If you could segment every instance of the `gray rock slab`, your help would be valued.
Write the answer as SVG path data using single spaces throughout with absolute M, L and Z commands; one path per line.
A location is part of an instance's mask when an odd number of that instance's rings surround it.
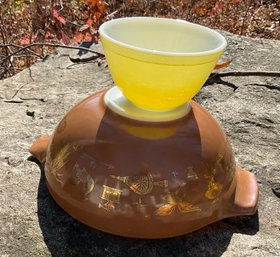
M 109 72 L 104 63 L 94 61 L 73 63 L 69 57 L 81 59 L 76 50 L 68 49 L 59 49 L 40 62 L 9 79 L 0 81 L 0 230 L 0 257 L 83 256 L 141 256 L 145 257 L 166 256 L 186 257 L 191 256 L 221 256 L 225 257 L 250 256 L 280 256 L 280 199 L 278 194 L 280 179 L 280 77 L 255 76 L 212 78 L 204 86 L 196 98 L 220 123 L 225 130 L 232 144 L 237 162 L 246 169 L 256 174 L 260 191 L 259 207 L 256 215 L 225 219 L 188 235 L 162 240 L 143 240 L 123 238 L 103 233 L 79 223 L 58 207 L 47 191 L 44 174 L 36 163 L 29 160 L 28 148 L 35 139 L 44 134 L 51 134 L 56 125 L 68 110 L 80 100 L 94 92 L 113 85 Z M 252 39 L 223 32 L 229 44 L 223 59 L 232 59 L 232 65 L 222 71 L 240 70 L 245 71 L 280 71 L 280 41 Z M 91 48 L 102 52 L 101 45 L 95 45 Z M 84 60 L 91 60 L 90 54 Z

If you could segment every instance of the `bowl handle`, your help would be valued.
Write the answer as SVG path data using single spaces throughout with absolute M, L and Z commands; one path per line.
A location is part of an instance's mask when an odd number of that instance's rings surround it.
M 44 164 L 46 159 L 46 155 L 48 146 L 51 136 L 47 135 L 44 135 L 35 141 L 29 149 L 29 152 L 42 164 Z
M 256 178 L 254 174 L 248 171 L 243 169 L 239 166 L 237 164 L 236 169 L 236 185 L 235 194 L 232 205 L 229 211 L 229 214 L 234 215 L 251 215 L 255 213 L 257 208 L 258 196 L 259 195 L 258 186 Z

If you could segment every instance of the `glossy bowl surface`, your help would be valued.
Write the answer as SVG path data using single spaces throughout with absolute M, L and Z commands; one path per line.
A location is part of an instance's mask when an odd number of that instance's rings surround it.
M 179 106 L 187 102 L 196 94 L 207 79 L 226 46 L 226 41 L 223 36 L 215 31 L 203 26 L 180 20 L 160 18 L 142 17 L 133 17 L 112 20 L 101 25 L 99 31 L 109 68 L 115 84 L 120 87 L 124 95 L 133 103 L 142 108 L 150 110 L 168 110 Z
M 253 174 L 242 169 L 235 164 L 234 156 L 228 140 L 223 130 L 210 114 L 202 107 L 194 101 L 190 101 L 191 108 L 187 115 L 177 120 L 166 122 L 146 122 L 128 119 L 113 112 L 104 104 L 104 91 L 86 98 L 69 111 L 58 125 L 50 139 L 43 137 L 32 145 L 30 152 L 43 163 L 45 168 L 46 180 L 50 193 L 61 207 L 76 219 L 90 226 L 106 232 L 129 237 L 150 238 L 162 238 L 185 234 L 198 229 L 208 224 L 227 217 L 255 213 L 258 196 L 257 182 Z

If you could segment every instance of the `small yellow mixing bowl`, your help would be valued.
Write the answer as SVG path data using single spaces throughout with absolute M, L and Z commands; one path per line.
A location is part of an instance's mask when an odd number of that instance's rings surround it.
M 226 41 L 224 37 L 215 31 L 199 25 L 180 20 L 146 17 L 133 17 L 116 19 L 106 22 L 100 26 L 99 31 L 100 36 L 104 49 L 109 68 L 115 84 L 121 89 L 125 97 L 137 106 L 149 110 L 156 110 L 160 111 L 169 110 L 179 106 L 190 100 L 199 90 L 205 82 L 226 47 Z

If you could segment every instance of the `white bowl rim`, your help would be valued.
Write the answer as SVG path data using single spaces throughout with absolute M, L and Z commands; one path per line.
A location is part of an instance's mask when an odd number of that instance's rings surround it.
M 214 30 L 204 26 L 194 23 L 180 19 L 179 19 L 152 17 L 138 16 L 140 17 L 129 17 L 113 19 L 104 23 L 100 26 L 98 31 L 101 36 L 114 43 L 122 47 L 129 48 L 129 49 L 149 54 L 153 54 L 165 56 L 183 57 L 194 56 L 202 56 L 214 54 L 218 52 L 222 51 L 227 47 L 227 42 L 225 38 L 221 34 Z M 177 22 L 188 24 L 195 27 L 200 28 L 211 33 L 219 39 L 221 43 L 219 46 L 210 50 L 198 52 L 171 52 L 155 50 L 135 46 L 122 42 L 111 37 L 105 32 L 105 28 L 112 23 L 124 21 L 126 20 L 160 20 L 165 21 L 172 22 L 176 23 Z

